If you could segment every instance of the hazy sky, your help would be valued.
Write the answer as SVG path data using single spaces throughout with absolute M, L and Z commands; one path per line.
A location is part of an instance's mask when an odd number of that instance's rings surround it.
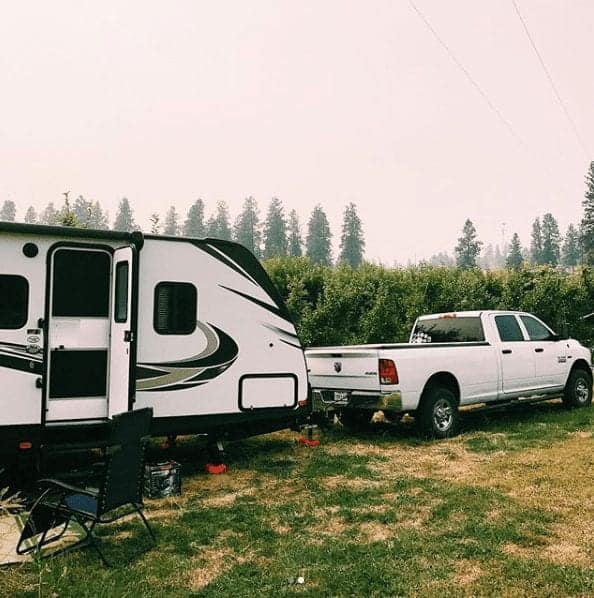
M 514 129 L 513 136 L 424 25 L 407 0 L 329 1 L 248 0 L 223 2 L 185 1 L 157 2 L 147 0 L 20 2 L 3 1 L 0 16 L 0 200 L 14 199 L 21 217 L 30 203 L 40 210 L 50 201 L 60 202 L 64 190 L 100 201 L 113 218 L 120 197 L 129 197 L 139 222 L 146 226 L 150 212 L 164 213 L 172 203 L 184 212 L 193 200 L 202 196 L 209 212 L 221 198 L 228 202 L 233 219 L 247 194 L 257 198 L 263 217 L 272 195 L 300 213 L 303 229 L 314 204 L 322 203 L 337 238 L 345 204 L 357 203 L 367 239 L 367 257 L 387 263 L 425 257 L 442 250 L 451 252 L 466 218 L 471 218 L 484 242 L 501 242 L 504 221 L 507 240 L 515 230 L 527 245 L 533 218 L 550 211 L 558 218 L 562 229 L 581 218 L 585 174 L 591 158 L 581 148 L 553 94 L 510 0 L 414 0 L 427 19 Z M 590 0 L 517 0 L 518 6 L 589 151 L 594 153 L 594 2 Z

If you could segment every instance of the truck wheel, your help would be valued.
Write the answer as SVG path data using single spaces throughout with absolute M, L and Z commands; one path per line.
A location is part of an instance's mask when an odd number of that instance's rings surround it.
M 452 391 L 445 387 L 439 387 L 435 386 L 426 390 L 420 404 L 415 417 L 418 430 L 425 438 L 445 438 L 454 436 L 458 433 L 460 421 L 457 401 Z
M 585 369 L 577 368 L 571 372 L 564 390 L 563 403 L 566 408 L 572 408 L 589 406 L 592 401 L 592 379 L 589 373 Z
M 338 418 L 342 426 L 349 430 L 355 431 L 364 429 L 370 422 L 371 418 L 371 414 L 368 410 L 360 409 L 344 409 L 338 412 Z

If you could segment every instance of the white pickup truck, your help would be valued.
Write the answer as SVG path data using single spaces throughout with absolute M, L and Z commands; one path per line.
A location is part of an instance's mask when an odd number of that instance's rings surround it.
M 415 323 L 408 344 L 359 345 L 312 348 L 305 351 L 315 411 L 335 410 L 343 425 L 354 426 L 370 418 L 373 412 L 381 410 L 390 419 L 406 413 L 414 416 L 419 430 L 423 436 L 441 438 L 454 435 L 460 426 L 459 407 L 474 404 L 502 405 L 519 401 L 533 401 L 561 395 L 567 408 L 591 405 L 592 398 L 591 351 L 575 340 L 560 337 L 540 320 L 529 313 L 501 311 L 474 311 L 420 316 Z

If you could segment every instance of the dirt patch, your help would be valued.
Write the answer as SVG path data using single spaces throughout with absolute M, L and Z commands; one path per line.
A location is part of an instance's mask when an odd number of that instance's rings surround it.
M 360 525 L 359 530 L 360 535 L 369 542 L 384 542 L 392 538 L 395 534 L 396 530 L 386 525 L 376 522 L 366 522 Z
M 197 559 L 200 563 L 198 568 L 194 569 L 189 572 L 189 585 L 191 591 L 198 591 L 204 588 L 220 575 L 230 569 L 233 564 L 233 552 L 227 548 L 221 548 L 217 549 L 205 549 Z
M 337 488 L 347 488 L 353 490 L 366 490 L 372 488 L 378 488 L 385 485 L 385 481 L 372 480 L 357 478 L 349 478 L 345 476 L 337 475 L 339 476 L 331 476 L 320 480 L 321 485 L 329 490 L 333 490 Z
M 236 491 L 216 495 L 205 498 L 202 501 L 203 506 L 210 507 L 225 507 L 233 505 L 239 497 L 252 496 L 256 494 L 256 488 L 243 488 Z
M 470 585 L 474 583 L 483 576 L 484 572 L 482 568 L 475 562 L 463 559 L 456 562 L 455 570 L 453 577 L 457 584 L 464 585 Z

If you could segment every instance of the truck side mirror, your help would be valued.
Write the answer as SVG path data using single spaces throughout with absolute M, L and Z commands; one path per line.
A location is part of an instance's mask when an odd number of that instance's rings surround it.
M 567 322 L 563 322 L 562 326 L 561 335 L 561 339 L 569 339 L 570 337 L 569 326 Z

